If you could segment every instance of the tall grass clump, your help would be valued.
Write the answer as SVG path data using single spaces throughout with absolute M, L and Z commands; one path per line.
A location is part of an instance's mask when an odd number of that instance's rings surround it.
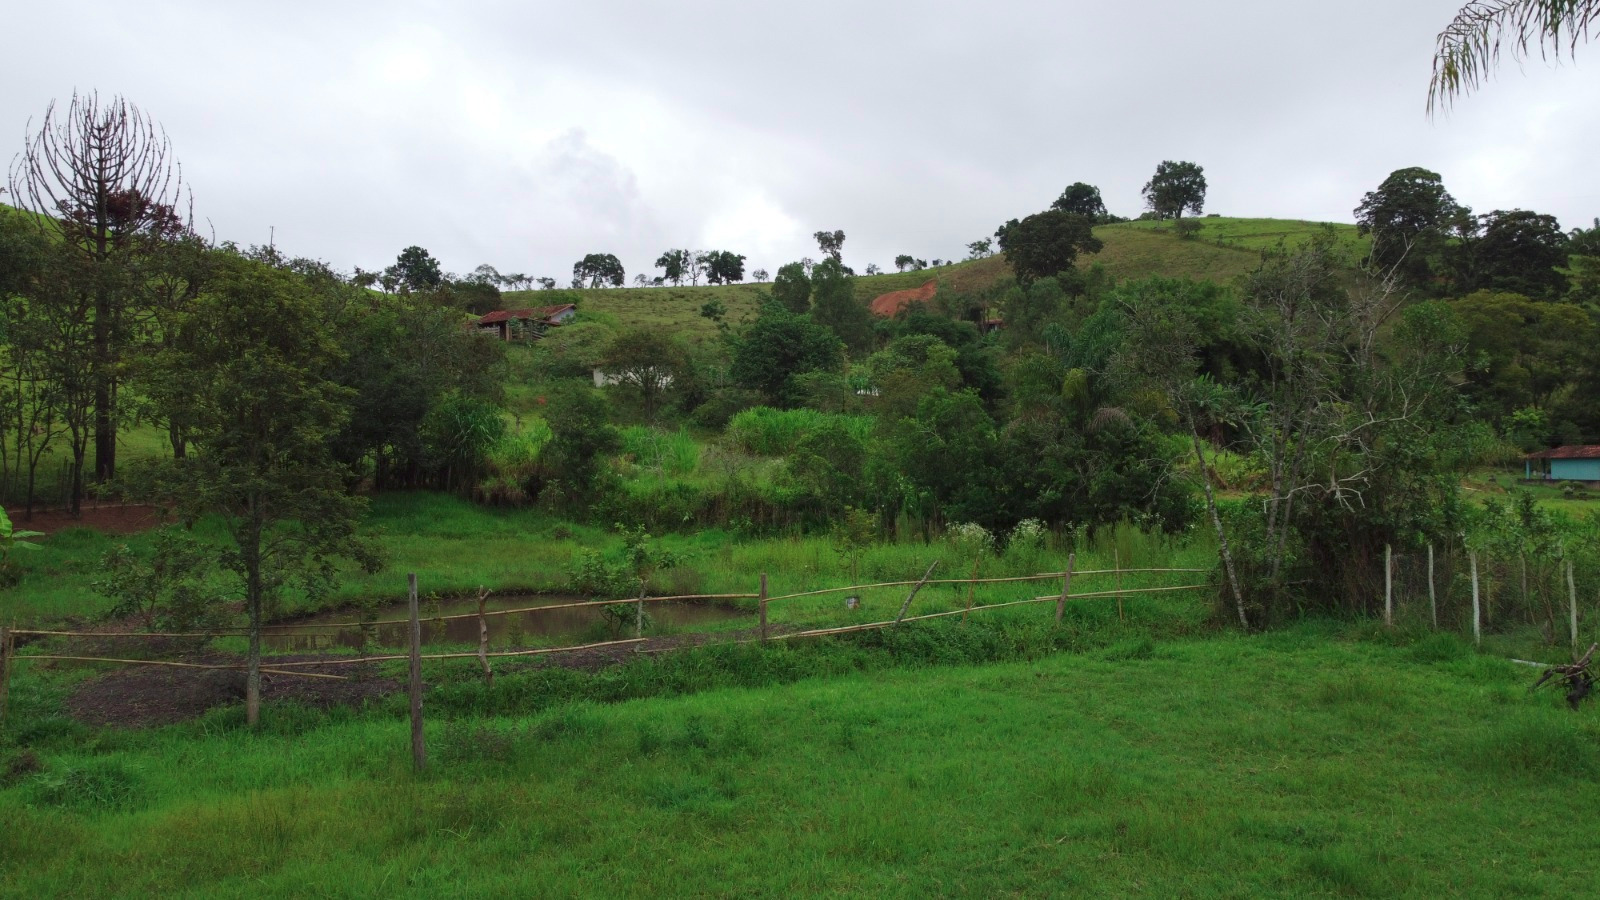
M 539 474 L 539 461 L 542 450 L 552 437 L 552 431 L 543 419 L 534 418 L 513 428 L 508 428 L 490 448 L 485 457 L 483 477 L 474 489 L 474 497 L 481 502 L 494 504 L 519 505 L 527 502 L 530 496 L 530 487 Z
M 685 428 L 681 427 L 676 432 L 644 426 L 630 426 L 621 431 L 623 452 L 633 458 L 638 466 L 654 469 L 667 475 L 686 475 L 695 472 L 699 465 L 701 448 Z
M 872 417 L 827 413 L 805 408 L 786 410 L 779 410 L 768 407 L 756 407 L 739 412 L 730 421 L 726 432 L 727 438 L 732 445 L 748 452 L 766 456 L 781 456 L 791 451 L 800 440 L 830 423 L 840 423 L 851 436 L 864 444 L 870 438 L 875 421 Z

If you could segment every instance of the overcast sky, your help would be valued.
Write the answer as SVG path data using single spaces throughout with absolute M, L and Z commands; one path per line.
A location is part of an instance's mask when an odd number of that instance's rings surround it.
M 633 277 L 669 246 L 736 250 L 767 269 L 816 252 L 812 231 L 844 229 L 846 263 L 889 265 L 897 253 L 954 258 L 1005 220 L 1045 208 L 1072 181 L 1098 184 L 1111 211 L 1131 217 L 1141 211 L 1140 187 L 1163 158 L 1200 162 L 1209 180 L 1208 213 L 1343 221 L 1390 170 L 1415 164 L 1439 171 L 1457 199 L 1479 211 L 1518 207 L 1555 214 L 1569 228 L 1600 216 L 1600 183 L 1592 170 L 1600 108 L 1600 47 L 1580 49 L 1577 64 L 1505 63 L 1490 86 L 1431 122 L 1423 113 L 1434 38 L 1463 0 L 1028 2 L 649 2 L 168 2 L 15 3 L 4 15 L 8 43 L 0 93 L 0 158 L 10 159 L 48 103 L 86 89 L 127 96 L 165 126 L 194 196 L 197 219 L 223 240 L 263 244 L 274 226 L 279 249 L 349 267 L 381 268 L 408 244 L 422 244 L 454 272 L 481 264 L 567 281 L 573 262 L 587 252 L 615 252 Z

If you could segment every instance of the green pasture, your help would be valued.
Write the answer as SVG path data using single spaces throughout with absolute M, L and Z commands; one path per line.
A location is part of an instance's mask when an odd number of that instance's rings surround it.
M 1573 715 L 1552 693 L 1528 694 L 1529 670 L 1474 653 L 1459 639 L 1308 624 L 1262 636 L 1081 638 L 1093 624 L 1071 613 L 1065 627 L 1028 657 L 979 666 L 961 663 L 1041 632 L 919 622 L 893 634 L 784 647 L 698 651 L 675 662 L 639 661 L 625 675 L 563 676 L 598 698 L 629 696 L 621 678 L 653 679 L 666 694 L 613 703 L 571 700 L 507 718 L 465 713 L 459 690 L 443 684 L 429 702 L 429 772 L 413 775 L 400 703 L 363 712 L 268 706 L 261 732 L 246 732 L 235 709 L 188 724 L 138 732 L 90 731 L 49 716 L 64 687 L 20 667 L 12 715 L 37 717 L 0 745 L 0 896 L 896 896 L 1585 896 L 1592 881 L 1589 831 L 1600 773 L 1600 727 L 1592 708 Z M 509 676 L 501 696 L 512 700 L 523 683 Z

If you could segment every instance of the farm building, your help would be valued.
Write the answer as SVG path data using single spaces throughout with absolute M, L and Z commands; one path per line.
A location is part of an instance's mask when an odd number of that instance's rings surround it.
M 1531 480 L 1600 482 L 1600 445 L 1565 446 L 1537 453 L 1530 454 L 1525 457 L 1525 478 Z
M 482 333 L 494 332 L 502 340 L 510 340 L 523 335 L 536 339 L 541 336 L 545 328 L 561 325 L 569 321 L 576 314 L 576 308 L 572 303 L 563 305 L 496 311 L 487 314 L 477 320 L 476 326 Z

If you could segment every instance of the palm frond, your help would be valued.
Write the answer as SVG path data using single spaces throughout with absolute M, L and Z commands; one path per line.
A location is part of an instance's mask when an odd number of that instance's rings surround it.
M 1448 106 L 1457 95 L 1479 89 L 1497 63 L 1505 46 L 1516 59 L 1526 58 L 1536 47 L 1542 58 L 1573 56 L 1579 43 L 1589 38 L 1590 28 L 1600 16 L 1600 0 L 1474 0 L 1465 5 L 1438 38 L 1428 99 L 1429 116 L 1440 106 Z

